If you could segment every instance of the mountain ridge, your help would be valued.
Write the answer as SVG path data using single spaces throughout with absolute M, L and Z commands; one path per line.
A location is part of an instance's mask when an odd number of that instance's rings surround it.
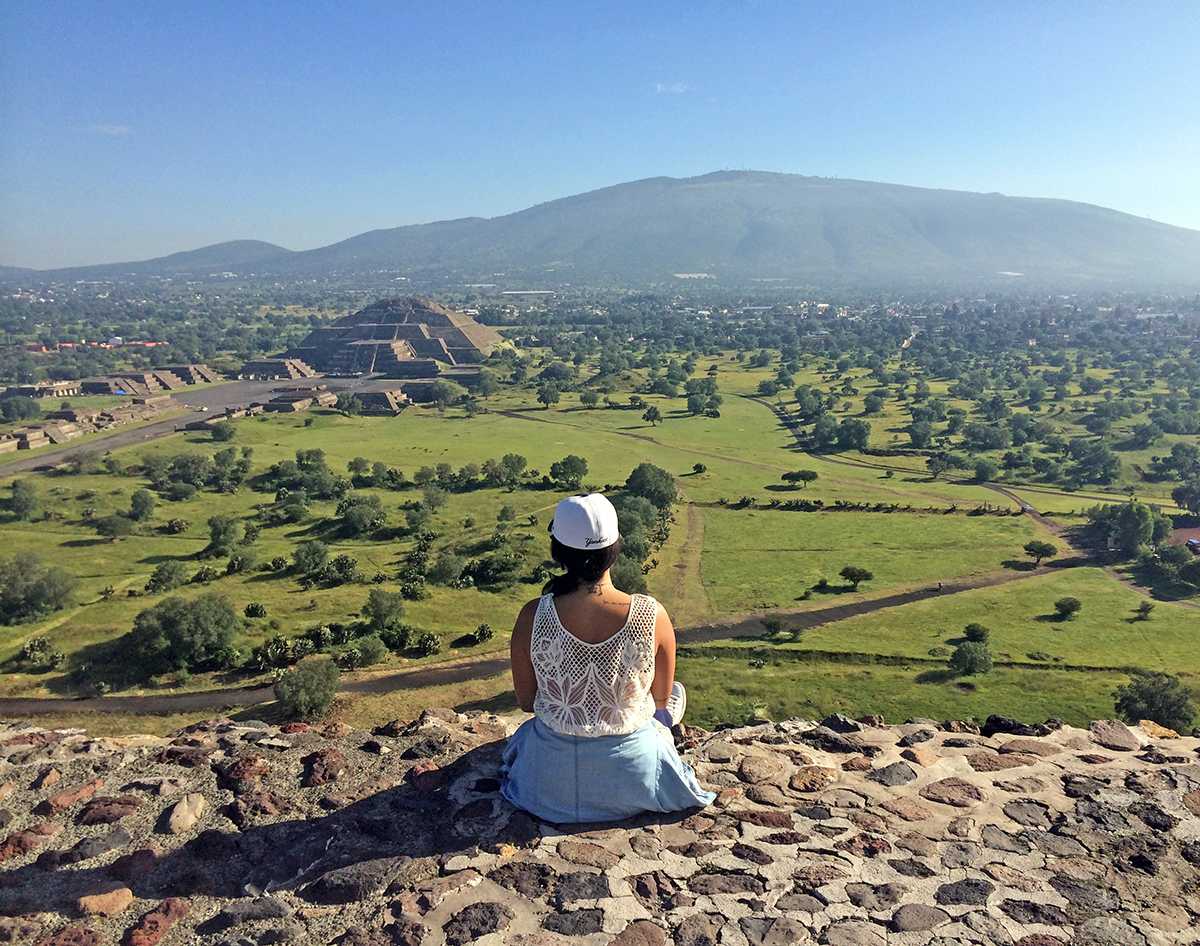
M 1200 286 L 1200 232 L 1080 202 L 761 172 L 722 171 L 691 178 L 653 177 L 549 201 L 495 218 L 469 217 L 369 231 L 323 247 L 298 252 L 256 241 L 234 241 L 148 261 L 37 272 L 40 277 L 79 278 L 125 275 L 168 275 L 182 267 L 234 271 L 252 266 L 259 275 L 304 278 L 388 271 L 411 276 L 583 282 L 661 283 L 674 281 L 676 273 L 705 273 L 730 282 L 768 278 L 852 286 L 1011 283 L 1114 286 L 1176 288 Z

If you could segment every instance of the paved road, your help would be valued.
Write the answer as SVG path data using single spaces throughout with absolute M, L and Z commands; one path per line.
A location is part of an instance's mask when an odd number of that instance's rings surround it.
M 189 387 L 170 392 L 181 404 L 194 409 L 191 413 L 139 427 L 119 429 L 103 437 L 81 444 L 67 445 L 55 450 L 37 450 L 23 453 L 20 458 L 0 465 L 0 478 L 25 473 L 66 462 L 79 454 L 101 452 L 132 446 L 173 434 L 183 429 L 187 423 L 230 409 L 243 409 L 254 403 L 265 403 L 283 386 L 300 384 L 304 381 L 275 380 L 271 381 L 236 381 L 209 386 Z M 337 379 L 315 378 L 313 382 L 324 384 L 334 393 L 393 389 L 403 382 L 393 379 Z

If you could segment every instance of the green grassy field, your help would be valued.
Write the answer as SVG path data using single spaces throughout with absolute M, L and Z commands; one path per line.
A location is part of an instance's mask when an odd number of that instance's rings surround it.
M 585 488 L 617 487 L 640 462 L 651 462 L 676 475 L 681 497 L 671 537 L 646 580 L 682 628 L 764 610 L 795 611 L 953 580 L 1007 573 L 1027 560 L 1021 546 L 1047 534 L 1028 516 L 966 515 L 981 504 L 1015 510 L 1017 504 L 980 484 L 928 477 L 922 457 L 806 456 L 770 409 L 748 398 L 775 368 L 749 369 L 726 358 L 700 360 L 697 377 L 714 363 L 724 400 L 719 419 L 686 415 L 683 399 L 645 396 L 666 418 L 655 426 L 641 419 L 641 410 L 584 409 L 573 392 L 549 411 L 533 405 L 534 387 L 504 388 L 473 418 L 458 409 L 411 408 L 396 418 L 346 417 L 330 410 L 238 420 L 233 444 L 214 443 L 204 434 L 182 433 L 116 453 L 130 467 L 148 453 L 214 452 L 227 446 L 253 448 L 253 476 L 302 449 L 320 448 L 336 474 L 357 456 L 414 474 L 421 466 L 478 464 L 511 452 L 524 455 L 535 475 L 525 487 L 452 493 L 434 516 L 435 549 L 468 556 L 495 531 L 502 506 L 515 507 L 509 547 L 524 553 L 527 573 L 548 554 L 545 526 L 562 492 L 537 485 L 554 461 L 573 453 L 588 460 Z M 1044 569 L 1033 577 L 859 617 L 810 631 L 756 670 L 739 658 L 681 660 L 679 674 L 692 690 L 690 714 L 703 725 L 747 716 L 760 703 L 771 716 L 880 712 L 887 716 L 1058 715 L 1073 721 L 1112 714 L 1111 691 L 1129 665 L 1189 675 L 1200 669 L 1200 647 L 1191 643 L 1196 611 L 1160 602 L 1148 622 L 1128 621 L 1141 596 L 1096 569 Z M 46 636 L 78 666 L 130 629 L 137 613 L 162 598 L 137 594 L 158 562 L 180 560 L 194 572 L 208 537 L 207 518 L 220 514 L 250 521 L 275 497 L 245 485 L 233 495 L 204 491 L 182 503 L 160 500 L 154 519 L 115 544 L 99 538 L 83 517 L 87 507 L 97 518 L 128 510 L 131 493 L 147 484 L 140 475 L 34 475 L 46 518 L 18 523 L 0 513 L 3 556 L 29 550 L 79 577 L 75 605 L 26 625 L 0 626 L 0 661 L 32 636 Z M 266 606 L 267 618 L 245 621 L 236 644 L 246 650 L 273 634 L 295 635 L 316 624 L 356 620 L 371 584 L 303 589 L 289 574 L 253 572 L 173 591 L 187 597 L 214 590 L 229 596 L 239 613 L 251 602 Z M 504 652 L 514 614 L 539 586 L 521 583 L 500 593 L 432 587 L 428 600 L 407 602 L 405 621 L 438 634 L 444 648 L 436 661 Z M 264 527 L 254 547 L 259 561 L 292 556 L 297 541 L 317 537 L 356 559 L 367 578 L 382 571 L 388 591 L 413 541 L 402 527 L 386 538 L 344 539 L 329 522 L 335 502 L 314 502 L 307 522 Z M 340 712 L 359 726 L 416 712 L 423 705 L 511 707 L 505 678 L 455 687 L 350 698 Z M 956 683 L 916 659 L 951 643 L 971 620 L 989 625 L 997 658 L 1024 664 Z M 872 446 L 906 445 L 904 403 L 889 397 L 881 414 L 870 416 Z M 909 512 L 795 512 L 766 508 L 793 499 L 896 504 Z M 913 659 L 913 666 L 807 663 L 786 652 L 807 649 Z M 1041 509 L 1071 510 L 1118 494 L 1093 488 L 1070 495 L 1017 486 Z M 0 677 L 0 694 L 64 694 L 63 675 L 52 673 Z M 847 373 L 860 393 L 839 399 L 835 417 L 861 416 L 863 397 L 877 387 L 861 368 Z M 393 528 L 404 526 L 403 504 L 421 498 L 421 490 L 369 490 L 379 495 Z M 1065 595 L 1079 597 L 1085 606 L 1073 622 L 1049 620 L 1054 599 Z M 851 594 L 836 573 L 846 564 L 869 568 L 875 577 Z M 190 690 L 245 682 L 246 676 L 199 674 L 184 685 Z M 455 641 L 484 621 L 498 632 L 487 644 L 455 647 Z M 793 469 L 816 469 L 819 478 L 804 490 L 787 487 L 779 477 Z M 793 382 L 830 388 L 815 364 L 798 372 Z M 621 380 L 614 400 L 625 403 L 643 375 L 636 371 Z M 372 673 L 428 663 L 392 655 Z M 192 525 L 178 536 L 164 533 L 168 518 L 187 519 Z M 832 591 L 799 599 L 823 577 Z M 1091 672 L 1065 671 L 1061 665 L 1097 667 Z M 145 689 L 180 687 L 169 678 Z M 793 403 L 789 389 L 778 396 L 785 409 Z M 107 602 L 99 593 L 110 584 L 116 592 Z

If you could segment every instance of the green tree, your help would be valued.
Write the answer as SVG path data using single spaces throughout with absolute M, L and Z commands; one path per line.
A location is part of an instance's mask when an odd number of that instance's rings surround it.
M 1155 607 L 1154 603 L 1147 601 L 1141 601 L 1134 611 L 1136 620 L 1144 621 L 1148 620 Z
M 857 591 L 860 583 L 864 581 L 871 581 L 874 577 L 872 572 L 864 568 L 848 565 L 840 570 L 839 574 L 842 578 L 851 583 L 854 591 Z
M 147 489 L 138 489 L 131 496 L 130 518 L 139 522 L 152 519 L 155 507 L 155 500 L 153 494 Z
M 1189 730 L 1197 712 L 1193 691 L 1183 685 L 1178 677 L 1157 672 L 1142 671 L 1133 674 L 1129 683 L 1118 687 L 1114 692 L 1115 710 L 1120 717 L 1131 724 L 1136 724 L 1143 719 L 1149 719 L 1175 732 L 1185 733 Z
M 212 425 L 211 430 L 212 440 L 220 442 L 225 442 L 232 441 L 236 435 L 236 428 L 232 421 L 226 420 L 222 420 Z
M 951 465 L 949 461 L 945 456 L 939 455 L 927 457 L 926 465 L 931 475 L 932 479 L 936 480 L 940 475 L 950 469 Z
M 838 428 L 837 439 L 837 445 L 840 450 L 855 450 L 860 452 L 867 451 L 871 426 L 868 422 L 852 418 L 847 418 L 841 422 Z
M 133 525 L 129 518 L 121 515 L 114 515 L 95 520 L 92 524 L 97 533 L 113 542 L 117 539 L 130 535 L 133 530 Z
M 1082 603 L 1079 599 L 1072 597 L 1064 597 L 1054 601 L 1054 608 L 1059 617 L 1064 620 L 1070 620 L 1082 609 Z
M 1172 498 L 1178 505 L 1194 515 L 1200 515 L 1200 476 L 1188 480 L 1173 489 L 1171 494 Z
M 275 696 L 283 713 L 290 718 L 313 718 L 324 713 L 332 703 L 336 695 L 340 680 L 340 671 L 334 662 L 328 658 L 310 657 L 299 662 L 294 668 L 283 675 L 274 687 Z
M 147 676 L 159 672 L 199 669 L 232 646 L 235 634 L 240 627 L 240 620 L 228 597 L 208 592 L 193 599 L 169 598 L 137 614 L 132 631 L 126 637 L 130 655 L 136 660 Z
M 371 467 L 370 461 L 362 457 L 356 457 L 347 463 L 348 472 L 355 478 L 364 478 Z
M 377 530 L 386 524 L 387 516 L 379 496 L 373 493 L 350 492 L 338 505 L 335 513 L 341 517 L 343 531 L 348 535 L 354 537 L 367 535 Z
M 883 410 L 885 402 L 884 398 L 876 394 L 867 394 L 864 399 L 864 414 L 876 414 Z
M 329 555 L 328 546 L 319 540 L 304 540 L 297 545 L 293 555 L 293 568 L 296 573 L 302 575 L 315 573 L 324 567 L 329 561 Z
M 1024 547 L 1025 554 L 1035 558 L 1035 568 L 1044 559 L 1052 558 L 1057 555 L 1058 550 L 1056 546 L 1048 542 L 1038 540 L 1034 540 L 1027 543 Z
M 987 644 L 990 639 L 990 630 L 981 624 L 973 622 L 965 626 L 964 631 L 964 635 L 967 641 Z
M 12 493 L 11 502 L 11 509 L 18 520 L 30 520 L 38 507 L 38 496 L 36 486 L 30 480 L 14 480 L 11 486 Z
M 693 474 L 699 475 L 707 472 L 707 466 L 703 463 L 697 463 L 693 465 Z
M 983 674 L 989 673 L 993 668 L 993 659 L 989 649 L 985 643 L 968 641 L 957 646 L 950 657 L 949 666 L 954 673 L 961 676 Z
M 155 568 L 145 586 L 145 590 L 151 593 L 160 593 L 169 591 L 188 583 L 190 579 L 189 570 L 185 563 L 175 560 L 169 560 L 161 563 Z
M 655 405 L 651 405 L 642 415 L 642 419 L 649 422 L 654 426 L 663 420 L 663 416 L 659 408 Z
M 362 616 L 367 619 L 370 627 L 377 631 L 382 631 L 399 624 L 404 614 L 404 602 L 402 594 L 387 592 L 381 589 L 376 588 L 369 591 L 367 603 L 362 609 Z
M 359 653 L 360 666 L 370 666 L 376 664 L 383 660 L 389 653 L 388 647 L 378 635 L 370 634 L 359 639 L 356 645 Z
M 665 509 L 675 502 L 677 495 L 675 480 L 668 471 L 651 463 L 643 462 L 632 471 L 626 481 L 624 489 L 630 494 L 643 497 L 660 509 Z
M 12 423 L 29 420 L 35 420 L 41 417 L 42 413 L 40 407 L 34 399 L 26 396 L 15 395 L 6 398 L 0 402 L 0 412 L 5 422 Z
M 550 381 L 539 386 L 536 400 L 543 405 L 545 409 L 557 404 L 561 400 L 561 395 L 557 386 Z
M 993 460 L 986 458 L 978 458 L 974 465 L 974 477 L 977 482 L 986 482 L 995 478 L 999 471 L 999 467 Z
M 596 407 L 599 401 L 599 395 L 596 391 L 590 390 L 585 390 L 580 395 L 580 402 L 582 406 L 590 410 Z
M 797 483 L 802 483 L 806 489 L 807 484 L 818 479 L 819 475 L 815 470 L 798 470 L 788 472 L 782 475 L 782 479 L 793 486 Z
M 240 523 L 236 518 L 224 515 L 219 515 L 208 518 L 207 523 L 210 530 L 210 543 L 202 553 L 212 557 L 231 555 L 237 549 L 240 539 Z
M 68 603 L 78 584 L 75 578 L 59 567 L 46 567 L 35 553 L 23 552 L 10 559 L 0 559 L 0 624 L 17 624 L 51 611 L 60 610 Z
M 550 468 L 550 477 L 564 489 L 577 489 L 581 485 L 583 478 L 588 472 L 587 460 L 576 455 L 568 455 L 561 460 L 553 462 Z

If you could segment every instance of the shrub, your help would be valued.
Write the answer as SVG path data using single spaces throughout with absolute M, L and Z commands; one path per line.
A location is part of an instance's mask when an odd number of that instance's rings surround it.
M 336 694 L 340 678 L 340 672 L 334 663 L 327 659 L 311 657 L 301 661 L 295 668 L 283 675 L 273 688 L 283 714 L 293 718 L 303 717 L 310 718 L 325 712 L 331 704 Z
M 480 623 L 471 637 L 475 644 L 480 644 L 492 639 L 494 633 L 489 623 Z
M 68 602 L 77 585 L 77 580 L 59 567 L 43 567 L 41 560 L 34 553 L 20 553 L 10 560 L 0 559 L 0 624 L 14 624 L 29 620 L 41 614 L 63 608 Z
M 362 616 L 367 619 L 372 629 L 376 631 L 380 631 L 398 623 L 404 614 L 403 594 L 390 593 L 376 587 L 370 591 L 366 602 L 361 611 Z
M 461 575 L 465 562 L 461 557 L 451 552 L 443 552 L 430 569 L 427 577 L 431 583 L 439 585 L 448 585 Z
M 166 561 L 161 563 L 156 567 L 145 586 L 146 591 L 152 593 L 160 593 L 172 590 L 185 584 L 189 581 L 188 567 L 181 561 Z
M 964 635 L 967 641 L 988 644 L 990 637 L 990 632 L 988 628 L 978 623 L 970 623 L 964 629 Z
M 1128 722 L 1135 724 L 1142 719 L 1150 719 L 1162 726 L 1184 733 L 1190 726 L 1197 713 L 1192 691 L 1183 685 L 1178 677 L 1156 672 L 1138 672 L 1133 674 L 1128 684 L 1120 686 L 1113 693 L 1116 711 L 1120 717 Z
M 173 670 L 199 668 L 231 644 L 239 623 L 232 605 L 227 598 L 210 592 L 193 599 L 168 598 L 153 607 L 138 613 L 133 628 L 126 637 L 128 652 L 148 674 Z
M 180 534 L 186 531 L 193 524 L 189 521 L 181 518 L 172 518 L 167 522 L 166 531 L 170 534 Z
M 215 580 L 219 578 L 220 574 L 216 569 L 211 566 L 206 565 L 200 567 L 191 579 L 193 583 L 207 583 Z
M 985 644 L 978 642 L 967 642 L 956 647 L 950 658 L 949 665 L 950 669 L 960 676 L 982 674 L 990 672 L 993 668 L 993 661 L 991 653 Z
M 1055 612 L 1064 620 L 1069 620 L 1073 619 L 1074 615 L 1081 610 L 1082 604 L 1079 599 L 1072 597 L 1064 597 L 1057 600 L 1054 604 Z
M 424 632 L 416 640 L 415 647 L 420 656 L 432 656 L 440 653 L 441 642 L 437 635 L 431 632 Z
M 265 618 L 267 615 L 267 609 L 263 604 L 255 602 L 246 605 L 244 609 L 244 615 L 248 618 Z
M 399 653 L 412 646 L 417 633 L 416 628 L 406 624 L 394 624 L 378 632 L 377 636 L 391 651 Z
M 383 660 L 389 653 L 389 649 L 379 636 L 372 634 L 359 639 L 357 646 L 360 655 L 362 667 L 376 664 Z

